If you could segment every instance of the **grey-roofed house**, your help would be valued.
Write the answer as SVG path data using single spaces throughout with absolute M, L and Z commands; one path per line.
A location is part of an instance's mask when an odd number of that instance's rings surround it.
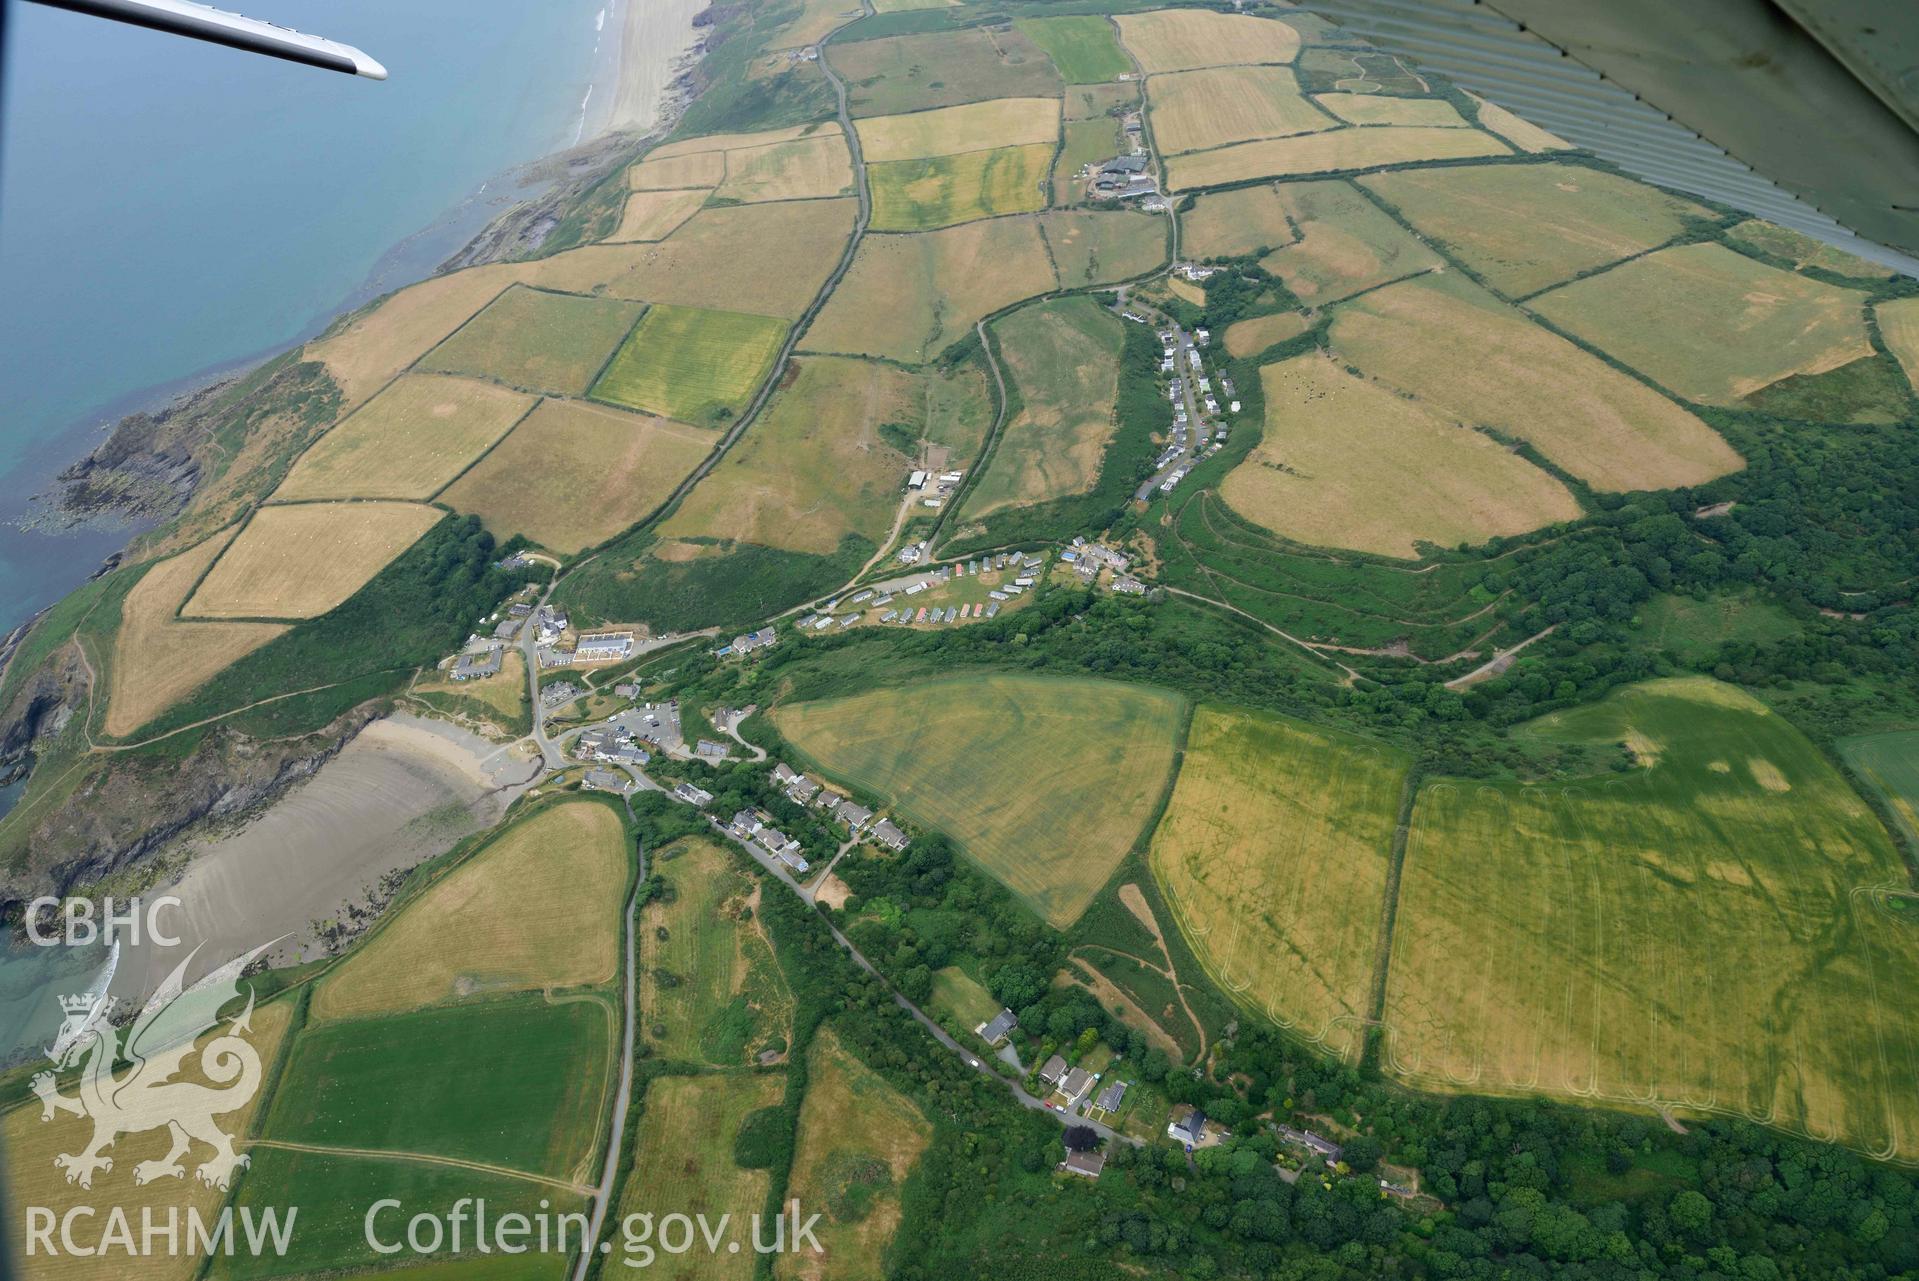
M 1170 1122 L 1168 1128 L 1168 1136 L 1178 1142 L 1191 1146 L 1197 1146 L 1202 1139 L 1206 1118 L 1202 1111 L 1194 1109 L 1184 1117 Z
M 734 815 L 729 824 L 729 830 L 741 837 L 749 836 L 758 831 L 762 827 L 762 823 L 752 810 L 740 810 Z
M 503 658 L 503 649 L 494 646 L 481 654 L 463 654 L 457 661 L 452 674 L 452 680 L 459 681 L 484 678 L 498 674 L 501 670 Z
M 631 789 L 632 783 L 630 779 L 613 771 L 601 769 L 592 769 L 587 771 L 584 777 L 584 787 L 593 790 L 616 792 L 624 792 Z
M 515 617 L 508 617 L 500 621 L 493 630 L 493 637 L 498 640 L 505 641 L 514 640 L 523 625 L 522 619 Z
M 713 798 L 713 794 L 689 783 L 681 782 L 673 790 L 673 794 L 676 798 L 696 806 L 703 806 L 711 802 Z
M 799 843 L 778 829 L 769 827 L 761 827 L 755 837 L 763 847 L 776 854 L 786 850 L 799 848 Z
M 888 819 L 883 819 L 872 828 L 872 835 L 878 843 L 897 852 L 905 848 L 909 839 L 906 834 Z
M 1066 1072 L 1067 1064 L 1061 1055 L 1055 1054 L 1047 1060 L 1038 1073 L 1038 1079 L 1044 1084 L 1049 1086 L 1056 1085 L 1060 1078 Z
M 1111 1114 L 1120 1107 L 1129 1084 L 1118 1080 L 1109 1084 L 1099 1093 L 1094 1102 L 1094 1107 Z
M 1017 1018 L 1010 1009 L 1002 1009 L 993 1019 L 976 1027 L 975 1031 L 988 1045 L 997 1047 L 1008 1039 L 1012 1030 L 1017 1026 Z
M 696 744 L 695 753 L 702 757 L 717 759 L 723 759 L 727 754 L 727 748 L 722 744 L 711 740 L 699 739 Z
M 1103 1151 L 1094 1150 L 1085 1152 L 1073 1152 L 1057 1167 L 1062 1171 L 1077 1174 L 1097 1180 L 1106 1162 L 1106 1158 Z
M 835 816 L 849 827 L 855 833 L 860 832 L 872 820 L 873 811 L 854 802 L 849 799 L 840 803 L 835 812 Z
M 1338 1161 L 1343 1153 L 1341 1146 L 1310 1131 L 1297 1129 L 1286 1125 L 1275 1125 L 1276 1132 L 1283 1141 L 1309 1149 L 1329 1162 Z
M 1056 1087 L 1058 1093 L 1067 1100 L 1066 1105 L 1069 1109 L 1077 1104 L 1090 1090 L 1095 1081 L 1095 1075 L 1083 1068 L 1075 1067 L 1068 1070 L 1060 1079 Z
M 795 771 L 789 766 L 783 762 L 778 762 L 775 767 L 773 773 L 774 782 L 782 786 L 789 786 L 803 779 L 803 775 Z

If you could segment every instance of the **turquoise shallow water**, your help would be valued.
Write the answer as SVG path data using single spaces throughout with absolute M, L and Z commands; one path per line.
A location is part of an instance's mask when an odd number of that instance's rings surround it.
M 48 475 L 92 447 L 99 424 L 152 398 L 156 390 L 286 345 L 312 332 L 343 306 L 425 275 L 508 199 L 501 174 L 575 141 L 582 100 L 595 73 L 604 0 L 236 0 L 222 6 L 361 46 L 390 68 L 388 83 L 358 80 L 7 0 L 9 30 L 0 190 L 0 521 L 13 521 Z M 0 527 L 0 629 L 15 624 L 80 582 L 128 534 L 97 531 L 55 538 L 7 526 Z

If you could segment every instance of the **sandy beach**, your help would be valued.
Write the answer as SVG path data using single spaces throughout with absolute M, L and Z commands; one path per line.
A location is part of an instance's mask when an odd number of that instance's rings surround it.
M 602 109 L 589 112 L 594 133 L 622 132 L 645 133 L 657 128 L 670 104 L 672 84 L 701 40 L 692 20 L 709 5 L 709 0 L 609 0 L 608 30 L 602 34 L 602 64 L 606 69 L 596 80 L 593 97 Z

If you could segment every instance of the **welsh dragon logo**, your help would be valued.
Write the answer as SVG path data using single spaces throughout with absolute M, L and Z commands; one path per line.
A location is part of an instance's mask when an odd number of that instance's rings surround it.
M 213 1187 L 227 1189 L 235 1171 L 250 1161 L 213 1119 L 244 1107 L 262 1085 L 260 1056 L 246 1039 L 255 1002 L 248 984 L 245 1005 L 215 1037 L 201 1045 L 200 1038 L 220 1025 L 219 1011 L 238 997 L 244 968 L 273 944 L 269 943 L 225 964 L 186 988 L 182 985 L 197 948 L 158 987 L 126 1031 L 125 1040 L 108 1018 L 110 998 L 105 994 L 117 961 L 117 946 L 90 992 L 60 998 L 66 1019 L 47 1054 L 54 1067 L 34 1076 L 30 1086 L 41 1101 L 43 1122 L 61 1111 L 94 1121 L 93 1137 L 81 1151 L 53 1158 L 69 1182 L 90 1189 L 95 1171 L 111 1171 L 114 1162 L 105 1153 L 120 1135 L 167 1128 L 172 1143 L 163 1157 L 138 1163 L 133 1171 L 136 1184 L 186 1174 L 182 1161 L 196 1141 L 214 1150 L 196 1169 L 197 1179 Z M 57 1075 L 80 1064 L 75 1096 L 58 1092 Z M 196 1050 L 201 1080 L 178 1079 Z

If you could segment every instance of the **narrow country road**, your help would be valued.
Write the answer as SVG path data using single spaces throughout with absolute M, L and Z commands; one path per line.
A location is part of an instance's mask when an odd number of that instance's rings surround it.
M 635 918 L 639 888 L 646 876 L 646 852 L 643 846 L 636 846 L 636 875 L 626 905 L 624 920 L 624 944 L 625 966 L 623 1041 L 613 1114 L 601 1177 L 594 1194 L 594 1205 L 584 1246 L 573 1273 L 573 1281 L 584 1281 L 598 1250 L 597 1246 L 607 1215 L 620 1161 L 631 1096 L 637 1015 L 636 988 Z

